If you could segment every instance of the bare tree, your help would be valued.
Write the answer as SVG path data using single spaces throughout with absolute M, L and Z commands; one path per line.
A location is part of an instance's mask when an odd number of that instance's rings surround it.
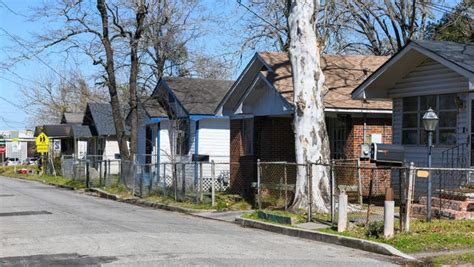
M 93 65 L 98 67 L 99 80 L 98 84 L 108 88 L 109 98 L 113 113 L 113 118 L 122 159 L 129 160 L 131 154 L 128 147 L 128 137 L 126 133 L 122 110 L 123 104 L 120 100 L 119 95 L 124 78 L 128 72 L 128 82 L 126 86 L 129 96 L 126 101 L 130 106 L 134 118 L 137 118 L 136 111 L 139 70 L 139 53 L 140 43 L 144 30 L 147 11 L 145 0 L 134 1 L 110 0 L 97 0 L 95 6 L 89 2 L 81 1 L 66 1 L 58 0 L 54 2 L 47 2 L 43 5 L 36 8 L 34 18 L 46 22 L 50 22 L 53 27 L 36 36 L 35 40 L 29 46 L 28 53 L 19 57 L 27 59 L 45 52 L 64 53 L 67 59 L 73 52 L 88 56 L 92 61 Z M 137 120 L 132 120 L 131 143 L 131 150 L 132 154 L 136 153 L 137 131 Z
M 297 164 L 320 163 L 311 165 L 311 182 L 310 187 L 312 192 L 308 192 L 306 175 L 303 167 L 298 167 L 297 175 L 295 201 L 293 205 L 294 209 L 306 208 L 309 204 L 321 212 L 328 212 L 329 196 L 329 169 L 325 164 L 329 163 L 330 151 L 325 122 L 323 96 L 324 75 L 321 69 L 320 52 L 315 31 L 316 24 L 314 14 L 319 6 L 319 1 L 309 0 L 291 0 L 290 14 L 288 19 L 290 32 L 290 42 L 289 53 L 293 71 L 294 103 L 295 108 L 294 123 L 296 158 Z M 314 199 L 309 199 L 310 193 Z
M 349 40 L 341 40 L 343 43 L 342 51 L 351 52 L 368 53 L 376 55 L 386 55 L 393 54 L 398 51 L 411 39 L 422 39 L 425 33 L 427 20 L 431 18 L 434 7 L 436 1 L 431 0 L 417 1 L 397 0 L 393 1 L 387 0 L 372 1 L 364 0 L 343 0 L 340 5 L 345 12 L 345 16 L 341 16 L 340 22 L 346 34 L 353 34 L 354 36 Z
M 241 39 L 244 40 L 240 45 L 240 55 L 247 50 L 263 50 L 288 51 L 290 42 L 290 37 L 288 20 L 290 12 L 290 1 L 286 0 L 264 1 L 266 0 L 237 0 L 239 6 L 248 11 L 248 15 L 243 18 L 243 31 L 241 28 L 237 29 L 240 33 Z M 338 50 L 339 44 L 336 40 L 341 38 L 340 33 L 341 26 L 339 20 L 343 12 L 344 12 L 336 2 L 332 0 L 326 0 L 320 5 L 315 13 L 316 22 L 318 26 L 315 30 L 318 40 L 318 45 L 323 52 L 326 52 Z
M 412 1 L 402 0 L 346 0 L 340 1 L 326 0 L 321 2 L 316 13 L 317 25 L 316 32 L 319 46 L 324 53 L 349 53 L 383 55 L 393 54 L 405 45 L 409 39 L 418 39 L 423 38 L 427 22 L 432 16 L 437 0 Z M 284 0 L 269 1 L 259 0 L 236 1 L 249 12 L 244 24 L 245 29 L 242 35 L 241 51 L 250 50 L 265 50 L 288 51 L 289 37 L 288 14 L 288 1 Z
M 153 90 L 157 82 L 164 76 L 197 77 L 223 79 L 218 75 L 228 75 L 230 66 L 228 62 L 218 59 L 214 56 L 208 55 L 204 53 L 204 49 L 190 49 L 191 44 L 197 40 L 205 39 L 211 31 L 210 25 L 219 23 L 222 18 L 217 15 L 208 12 L 202 1 L 194 0 L 151 0 L 149 14 L 146 19 L 146 28 L 144 34 L 144 40 L 142 45 L 143 53 L 141 60 L 142 66 L 143 87 L 149 90 Z M 220 71 L 216 73 L 212 76 L 208 70 L 209 68 L 215 70 L 220 67 Z M 205 63 L 209 63 L 204 70 L 202 68 Z
M 34 86 L 22 88 L 21 92 L 23 96 L 23 106 L 32 116 L 30 119 L 36 124 L 41 124 L 58 123 L 65 112 L 83 112 L 88 102 L 104 101 L 108 97 L 97 89 L 90 88 L 82 75 L 76 72 L 71 73 L 62 75 L 68 79 L 59 79 L 52 77 L 42 79 L 37 81 Z

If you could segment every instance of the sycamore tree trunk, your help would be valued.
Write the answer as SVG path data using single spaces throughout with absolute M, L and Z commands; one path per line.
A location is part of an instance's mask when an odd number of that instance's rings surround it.
M 289 53 L 293 71 L 294 101 L 295 108 L 294 121 L 296 160 L 297 164 L 316 163 L 324 164 L 311 164 L 311 183 L 308 187 L 308 179 L 304 165 L 298 166 L 297 175 L 295 201 L 292 208 L 296 210 L 305 209 L 311 204 L 314 210 L 321 212 L 328 212 L 330 200 L 329 193 L 329 168 L 325 165 L 329 163 L 330 156 L 329 143 L 326 130 L 322 92 L 324 81 L 324 76 L 320 64 L 320 54 L 315 33 L 315 11 L 319 6 L 319 0 L 291 0 L 291 8 L 289 17 L 290 39 Z

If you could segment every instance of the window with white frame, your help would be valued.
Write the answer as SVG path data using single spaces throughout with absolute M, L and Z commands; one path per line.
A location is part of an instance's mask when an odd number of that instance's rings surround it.
M 444 145 L 456 145 L 456 140 L 457 116 L 458 112 L 456 103 L 457 101 L 457 94 L 445 94 L 443 95 L 436 95 L 409 97 L 403 98 L 402 136 L 402 143 L 409 145 L 425 145 L 427 142 L 427 134 L 424 129 L 422 119 L 427 109 L 431 107 L 437 114 L 439 118 L 438 126 L 433 135 L 433 144 Z

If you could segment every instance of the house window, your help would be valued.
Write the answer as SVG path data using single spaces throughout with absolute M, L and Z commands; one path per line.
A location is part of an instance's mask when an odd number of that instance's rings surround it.
M 253 144 L 254 140 L 254 120 L 252 119 L 243 119 L 242 122 L 242 133 L 241 131 L 244 153 L 244 155 L 253 155 L 254 153 L 254 148 Z
M 422 121 L 422 118 L 428 108 L 434 109 L 439 118 L 439 123 L 437 128 L 433 135 L 433 144 L 446 145 L 456 145 L 457 109 L 456 102 L 457 94 L 447 94 L 445 95 L 437 95 L 410 97 L 403 98 L 402 136 L 402 143 L 410 145 L 423 145 L 427 144 L 427 134 L 424 129 Z

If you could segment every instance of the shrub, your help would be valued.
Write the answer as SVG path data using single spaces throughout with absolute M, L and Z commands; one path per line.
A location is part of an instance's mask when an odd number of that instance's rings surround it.
M 376 221 L 374 222 L 370 222 L 367 226 L 366 230 L 365 231 L 365 236 L 367 237 L 371 237 L 378 238 L 383 236 L 384 228 L 384 222 L 382 221 Z

